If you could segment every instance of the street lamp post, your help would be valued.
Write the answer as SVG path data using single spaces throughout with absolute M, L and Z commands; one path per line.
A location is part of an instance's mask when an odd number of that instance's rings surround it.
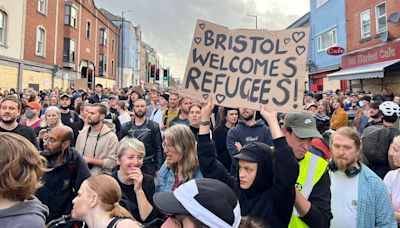
M 256 21 L 255 26 L 256 24 L 256 29 L 258 29 L 257 22 L 257 20 L 258 16 L 256 15 L 249 15 L 249 13 L 247 16 L 256 18 L 255 19 L 255 23 Z
M 124 13 L 132 12 L 132 10 L 125 10 L 127 11 L 122 11 L 122 17 L 121 34 L 121 69 L 120 82 L 120 86 L 122 89 L 123 85 L 123 81 L 124 65 Z

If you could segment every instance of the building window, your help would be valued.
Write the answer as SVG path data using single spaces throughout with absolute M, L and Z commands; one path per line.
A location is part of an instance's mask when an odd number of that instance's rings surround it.
M 370 11 L 368 10 L 361 12 L 360 16 L 361 32 L 361 39 L 367 38 L 370 37 Z
M 386 7 L 386 3 L 384 2 L 378 5 L 377 5 L 375 10 L 376 12 L 376 29 L 378 34 L 382 32 L 386 31 L 387 27 Z
M 99 76 L 104 76 L 106 73 L 106 55 L 104 54 L 100 54 L 99 57 L 99 66 L 98 68 L 99 72 Z
M 318 8 L 327 2 L 329 0 L 316 0 L 316 8 Z
M 6 37 L 6 26 L 7 14 L 3 11 L 0 10 L 0 45 L 5 45 Z
M 100 28 L 100 45 L 106 46 L 107 44 L 107 39 L 108 33 L 106 28 Z
M 111 70 L 111 76 L 114 76 L 114 69 L 115 71 L 114 66 L 114 60 L 112 60 L 111 63 L 111 68 L 112 72 Z
M 337 43 L 337 39 L 336 28 L 334 28 L 318 36 L 317 39 L 318 52 L 323 51 L 327 49 L 332 46 L 335 46 Z
M 115 41 L 116 40 L 112 39 L 112 53 L 114 53 L 115 49 Z
M 45 50 L 45 30 L 43 28 L 39 28 L 37 29 L 36 40 L 36 54 L 39 55 L 44 56 Z
M 64 38 L 64 46 L 63 57 L 63 61 L 66 62 L 74 63 L 75 61 L 75 41 L 72 40 L 68 38 Z
M 38 11 L 43 14 L 46 15 L 47 7 L 47 3 L 46 1 L 48 0 L 38 0 Z
M 69 25 L 73 27 L 76 27 L 77 21 L 77 10 L 74 6 L 70 5 L 65 5 L 65 9 L 64 22 L 65 25 Z
M 86 26 L 86 38 L 90 39 L 91 25 L 90 21 L 87 21 Z

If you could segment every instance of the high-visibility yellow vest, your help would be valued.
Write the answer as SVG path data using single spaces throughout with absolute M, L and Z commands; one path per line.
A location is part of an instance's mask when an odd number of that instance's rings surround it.
M 296 189 L 300 191 L 307 200 L 310 195 L 315 184 L 319 181 L 322 176 L 327 170 L 328 162 L 316 155 L 315 155 L 308 151 L 305 155 L 304 159 L 299 162 L 299 174 L 296 185 Z M 289 226 L 289 228 L 296 228 L 309 227 L 298 217 L 300 216 L 294 206 Z

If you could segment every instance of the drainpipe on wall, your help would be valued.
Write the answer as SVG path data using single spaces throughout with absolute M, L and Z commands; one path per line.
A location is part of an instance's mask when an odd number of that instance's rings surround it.
M 23 87 L 22 89 L 23 79 L 23 69 L 24 67 L 22 62 L 20 61 L 19 60 L 18 71 L 18 78 L 17 87 L 17 91 L 22 91 Z
M 56 71 L 57 72 L 59 68 L 58 65 L 54 65 L 54 68 L 52 74 L 52 80 L 51 85 L 52 83 L 52 89 L 54 89 L 55 79 L 56 75 Z

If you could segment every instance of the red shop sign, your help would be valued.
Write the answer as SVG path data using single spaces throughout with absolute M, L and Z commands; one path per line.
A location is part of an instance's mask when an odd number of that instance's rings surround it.
M 341 47 L 335 46 L 337 47 L 331 47 L 327 49 L 327 54 L 335 56 L 344 54 L 345 53 L 345 49 Z

